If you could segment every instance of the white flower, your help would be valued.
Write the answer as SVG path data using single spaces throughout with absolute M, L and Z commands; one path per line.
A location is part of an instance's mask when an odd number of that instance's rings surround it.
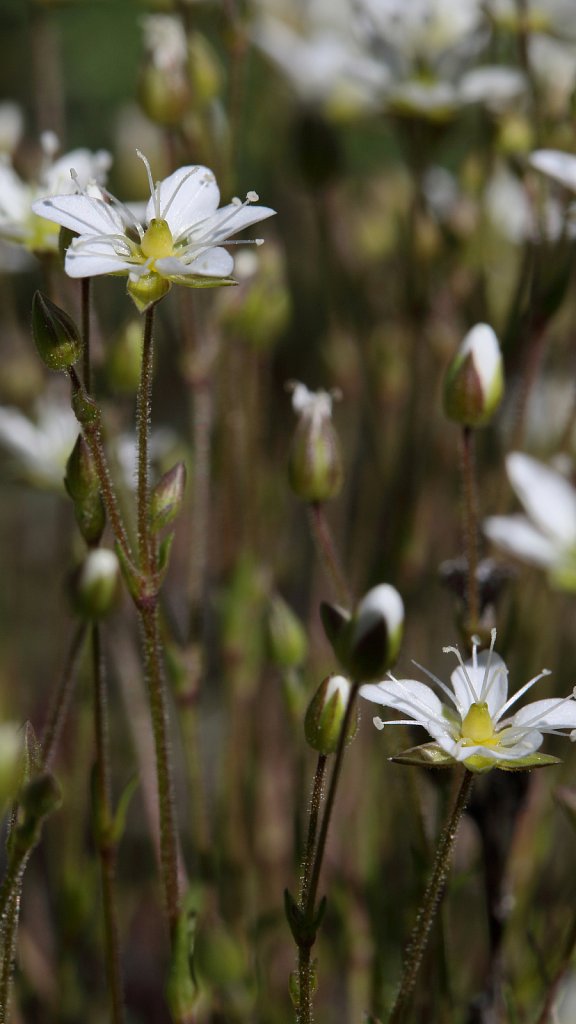
M 187 41 L 182 23 L 179 18 L 169 15 L 147 15 L 141 19 L 143 31 L 145 49 L 154 66 L 160 70 L 169 71 L 175 68 L 181 68 L 187 60 Z
M 329 392 L 322 389 L 315 391 L 310 390 L 306 385 L 300 382 L 292 381 L 287 383 L 286 388 L 292 392 L 292 406 L 294 411 L 298 416 L 307 418 L 316 426 L 320 426 L 325 421 L 331 419 L 332 414 L 333 400 L 339 397 L 339 393 L 336 389 Z
M 533 152 L 529 159 L 530 165 L 550 178 L 557 183 L 571 191 L 576 192 L 576 156 L 562 151 L 546 149 Z
M 530 563 L 548 570 L 552 583 L 566 589 L 576 589 L 576 491 L 561 473 L 520 452 L 507 455 L 506 466 L 511 484 L 528 515 L 493 516 L 484 521 L 485 535 L 504 551 Z
M 544 670 L 520 688 L 512 697 L 508 699 L 508 670 L 503 660 L 493 649 L 496 635 L 494 629 L 490 649 L 479 654 L 474 644 L 472 658 L 464 662 L 457 648 L 447 647 L 443 651 L 454 653 L 460 663 L 451 675 L 449 686 L 418 664 L 448 701 L 442 701 L 431 686 L 413 679 L 397 679 L 389 673 L 389 681 L 364 685 L 360 690 L 361 697 L 394 709 L 407 716 L 401 720 L 383 721 L 378 717 L 373 721 L 380 730 L 386 725 L 417 724 L 425 728 L 435 742 L 405 753 L 407 762 L 412 754 L 416 763 L 419 750 L 422 763 L 439 764 L 461 761 L 470 771 L 486 771 L 494 767 L 510 770 L 550 763 L 552 759 L 536 753 L 543 740 L 543 734 L 568 735 L 572 740 L 576 738 L 576 690 L 566 698 L 541 700 L 528 704 L 511 714 L 510 709 L 540 679 L 549 673 Z
M 233 258 L 221 245 L 241 244 L 229 240 L 238 231 L 274 214 L 270 208 L 252 205 L 259 197 L 251 191 L 243 204 L 238 198 L 218 210 L 220 195 L 213 172 L 199 165 L 182 167 L 160 182 L 154 183 L 147 159 L 139 153 L 147 169 L 151 196 L 141 221 L 131 210 L 107 193 L 96 196 L 84 192 L 74 195 L 63 195 L 37 202 L 34 206 L 36 212 L 77 233 L 66 253 L 65 268 L 70 277 L 79 278 L 109 274 L 129 275 L 128 290 L 141 311 L 166 294 L 173 282 L 193 287 L 229 283 L 234 264 Z
M 15 472 L 33 486 L 62 491 L 65 467 L 79 432 L 79 425 L 70 408 L 47 398 L 38 402 L 35 420 L 31 420 L 16 408 L 0 407 L 0 446 L 11 455 Z
M 32 209 L 34 203 L 41 198 L 74 191 L 78 188 L 88 189 L 104 183 L 111 161 L 110 155 L 104 151 L 93 153 L 85 149 L 76 149 L 54 160 L 58 147 L 58 140 L 52 132 L 45 132 L 41 138 L 43 160 L 37 181 L 24 182 L 17 173 L 8 159 L 0 164 L 0 237 L 23 246 L 30 251 L 41 253 L 58 251 L 59 228 Z
M 21 109 L 16 103 L 10 101 L 0 102 L 0 152 L 10 154 L 14 152 L 19 143 L 22 136 L 24 123 L 23 115 Z

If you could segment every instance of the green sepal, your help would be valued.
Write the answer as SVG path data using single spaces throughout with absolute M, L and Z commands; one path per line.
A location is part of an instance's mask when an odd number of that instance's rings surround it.
M 158 590 L 164 579 L 168 569 L 170 556 L 175 534 L 171 532 L 163 539 L 159 546 L 158 553 Z
M 127 291 L 140 313 L 144 313 L 152 306 L 159 301 L 170 291 L 171 285 L 170 281 L 162 277 L 156 273 L 151 273 L 140 276 L 136 281 L 128 280 Z
M 198 289 L 214 288 L 224 286 L 237 286 L 238 282 L 231 278 L 223 278 L 193 277 L 192 279 L 186 275 L 179 276 L 175 275 L 169 278 L 170 282 L 191 288 L 200 288 Z
M 82 352 L 82 343 L 78 329 L 74 321 L 67 313 L 39 291 L 35 291 L 32 304 L 32 331 L 37 350 L 45 365 L 52 370 L 65 371 L 80 359 Z
M 115 544 L 115 550 L 118 557 L 122 573 L 124 579 L 130 594 L 136 603 L 141 600 L 144 590 L 145 581 L 142 575 L 125 553 L 121 545 L 117 541 Z
M 346 610 L 337 605 L 334 605 L 327 602 L 322 602 L 320 606 L 320 615 L 325 634 L 331 645 L 335 648 L 343 632 L 350 621 L 351 616 Z
M 410 748 L 400 754 L 390 757 L 389 760 L 396 763 L 414 766 L 432 768 L 439 768 L 450 767 L 456 763 L 454 758 L 435 743 L 429 743 Z
M 166 988 L 166 995 L 172 1018 L 180 1024 L 192 1024 L 199 990 L 194 971 L 194 952 L 197 929 L 197 912 L 195 895 L 190 889 L 184 898 L 182 908 L 178 917 L 174 931 L 172 953 Z
M 314 915 L 310 918 L 297 904 L 288 889 L 284 890 L 284 903 L 286 916 L 291 931 L 297 946 L 313 946 L 317 932 L 325 912 L 327 902 L 326 897 L 322 898 Z
M 493 766 L 505 771 L 518 771 L 536 768 L 546 767 L 561 763 L 561 759 L 551 755 L 536 752 L 523 758 L 507 761 L 493 763 Z

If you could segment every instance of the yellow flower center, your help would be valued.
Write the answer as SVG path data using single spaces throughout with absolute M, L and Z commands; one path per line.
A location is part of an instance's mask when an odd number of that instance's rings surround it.
M 494 731 L 492 720 L 487 703 L 481 702 L 471 705 L 462 723 L 461 736 L 464 741 L 473 744 L 493 745 L 497 744 L 498 739 Z
M 161 219 L 153 218 L 150 223 L 141 241 L 141 251 L 146 258 L 158 259 L 171 256 L 173 253 L 173 237 L 168 224 L 165 220 Z

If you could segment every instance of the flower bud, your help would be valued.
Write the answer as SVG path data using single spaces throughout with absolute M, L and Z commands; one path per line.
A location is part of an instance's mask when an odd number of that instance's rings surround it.
M 120 569 L 118 559 L 112 550 L 98 548 L 89 552 L 83 563 L 74 575 L 72 582 L 72 599 L 75 608 L 81 616 L 89 620 L 96 620 L 104 617 L 111 611 L 117 599 L 119 587 Z
M 293 439 L 289 459 L 289 479 L 293 492 L 305 501 L 314 503 L 327 501 L 337 496 L 342 486 L 343 474 L 339 441 L 331 421 L 333 396 L 324 390 L 312 392 L 303 384 L 297 383 L 293 386 L 292 405 L 299 418 Z
M 67 461 L 64 481 L 67 492 L 74 502 L 83 500 L 99 490 L 99 480 L 93 459 L 87 444 L 83 436 L 79 435 Z
M 327 755 L 336 752 L 351 691 L 351 684 L 344 676 L 330 675 L 322 682 L 309 705 L 306 713 L 304 726 L 306 739 L 310 746 L 321 754 Z M 358 718 L 357 714 L 352 716 L 346 738 L 347 744 L 352 740 L 357 730 Z
M 142 18 L 146 56 L 139 83 L 139 100 L 144 111 L 151 120 L 161 125 L 168 126 L 179 124 L 189 107 L 191 95 L 185 68 L 187 53 L 186 37 L 180 19 L 169 15 L 153 15 Z
M 321 611 L 325 631 L 343 667 L 357 681 L 364 681 L 382 676 L 396 660 L 403 635 L 404 608 L 401 596 L 390 584 L 381 584 L 372 589 L 362 598 L 352 617 L 335 606 L 323 605 Z
M 141 322 L 137 319 L 131 319 L 106 350 L 106 372 L 107 380 L 112 390 L 117 394 L 130 395 L 135 394 L 139 386 L 142 360 L 142 351 L 143 339 Z
M 504 380 L 502 358 L 497 338 L 492 328 L 485 324 L 478 324 L 467 333 L 447 371 L 444 386 L 444 411 L 449 418 L 466 427 L 477 427 L 485 425 L 489 422 L 499 405 L 503 396 Z
M 151 497 L 151 529 L 153 533 L 157 533 L 176 519 L 181 510 L 186 484 L 186 470 L 183 462 L 179 462 L 164 474 L 153 490 Z
M 301 622 L 294 612 L 279 594 L 275 594 L 271 599 L 268 614 L 267 626 L 269 651 L 272 660 L 276 666 L 282 669 L 294 668 L 302 664 L 306 657 L 307 651 L 307 637 Z
M 16 723 L 3 721 L 0 725 L 0 814 L 4 814 L 7 805 L 15 799 L 21 783 L 24 760 L 23 739 L 22 728 Z
M 50 369 L 59 370 L 66 370 L 80 358 L 82 351 L 82 345 L 77 327 L 72 318 L 49 299 L 37 290 L 34 296 L 32 306 L 32 327 L 35 344 L 42 360 Z
M 191 84 L 195 105 L 201 109 L 206 107 L 221 94 L 224 80 L 223 70 L 216 52 L 204 35 L 198 32 L 194 32 L 188 35 L 188 77 Z

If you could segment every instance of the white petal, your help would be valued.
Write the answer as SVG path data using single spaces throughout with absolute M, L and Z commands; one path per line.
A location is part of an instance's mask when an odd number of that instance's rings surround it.
M 517 711 L 511 720 L 512 725 L 517 726 L 533 724 L 535 729 L 544 732 L 561 728 L 576 729 L 576 701 L 571 699 L 562 703 L 560 699 L 545 699 L 527 704 Z
M 513 452 L 506 459 L 507 471 L 512 485 L 524 507 L 537 526 L 549 537 L 567 546 L 576 545 L 576 491 L 562 475 L 534 459 L 522 453 Z
M 73 278 L 80 278 L 118 273 L 129 273 L 134 269 L 134 264 L 122 259 L 116 255 L 111 244 L 103 242 L 95 242 L 88 248 L 84 245 L 81 250 L 77 250 L 72 242 L 66 253 L 65 264 L 66 273 Z
M 565 152 L 548 149 L 541 149 L 531 154 L 529 162 L 532 167 L 548 176 L 558 183 L 571 190 L 576 192 L 576 156 Z
M 229 277 L 235 265 L 232 257 L 224 248 L 216 247 L 207 250 L 190 263 L 185 263 L 175 257 L 167 257 L 156 261 L 155 266 L 158 272 L 166 277 L 189 276 L 203 276 L 221 278 Z
M 220 197 L 220 193 L 213 173 L 207 168 L 200 165 L 181 167 L 159 183 L 160 209 L 160 216 L 167 221 L 174 237 L 203 219 L 211 215 L 217 209 Z M 148 222 L 158 215 L 153 196 L 147 204 L 146 217 Z
M 558 559 L 559 555 L 558 546 L 553 541 L 538 530 L 525 516 L 516 515 L 514 516 L 495 516 L 485 519 L 483 526 L 483 531 L 487 537 L 504 551 L 539 567 L 550 568 Z
M 460 706 L 462 718 L 466 715 L 472 703 L 486 702 L 492 719 L 506 701 L 508 688 L 506 664 L 496 652 L 483 651 L 478 655 L 476 668 L 470 660 L 465 663 L 465 669 L 459 665 L 451 675 L 451 683 L 457 700 Z M 488 663 L 490 667 L 487 674 Z
M 430 719 L 436 719 L 437 725 L 439 719 L 444 717 L 443 712 L 448 710 L 431 688 L 420 681 L 408 679 L 397 679 L 376 684 L 365 684 L 360 689 L 360 695 L 366 699 L 379 704 L 393 708 L 414 719 L 416 723 L 422 725 L 430 731 L 429 723 Z
M 198 232 L 194 231 L 192 237 L 202 237 L 204 232 L 212 241 L 220 241 L 230 237 L 239 231 L 271 216 L 275 215 L 275 211 L 270 208 L 262 206 L 228 204 L 217 211 L 204 226 L 200 224 Z
M 501 373 L 502 357 L 497 337 L 492 327 L 484 323 L 478 323 L 468 332 L 463 340 L 459 349 L 459 355 L 463 360 L 466 356 L 471 355 L 482 386 L 483 392 L 489 394 L 494 385 L 496 374 Z
M 22 182 L 12 167 L 0 163 L 0 224 L 5 218 L 11 221 L 20 221 L 29 215 L 31 194 L 29 189 Z
M 32 208 L 35 213 L 51 221 L 82 235 L 101 235 L 124 234 L 124 225 L 117 209 L 104 201 L 81 194 L 72 194 L 45 198 L 34 202 Z
M 381 584 L 369 590 L 359 603 L 354 616 L 355 622 L 350 645 L 355 646 L 379 621 L 383 620 L 389 636 L 393 636 L 401 625 L 404 618 L 404 606 L 401 596 L 395 588 L 388 584 Z

